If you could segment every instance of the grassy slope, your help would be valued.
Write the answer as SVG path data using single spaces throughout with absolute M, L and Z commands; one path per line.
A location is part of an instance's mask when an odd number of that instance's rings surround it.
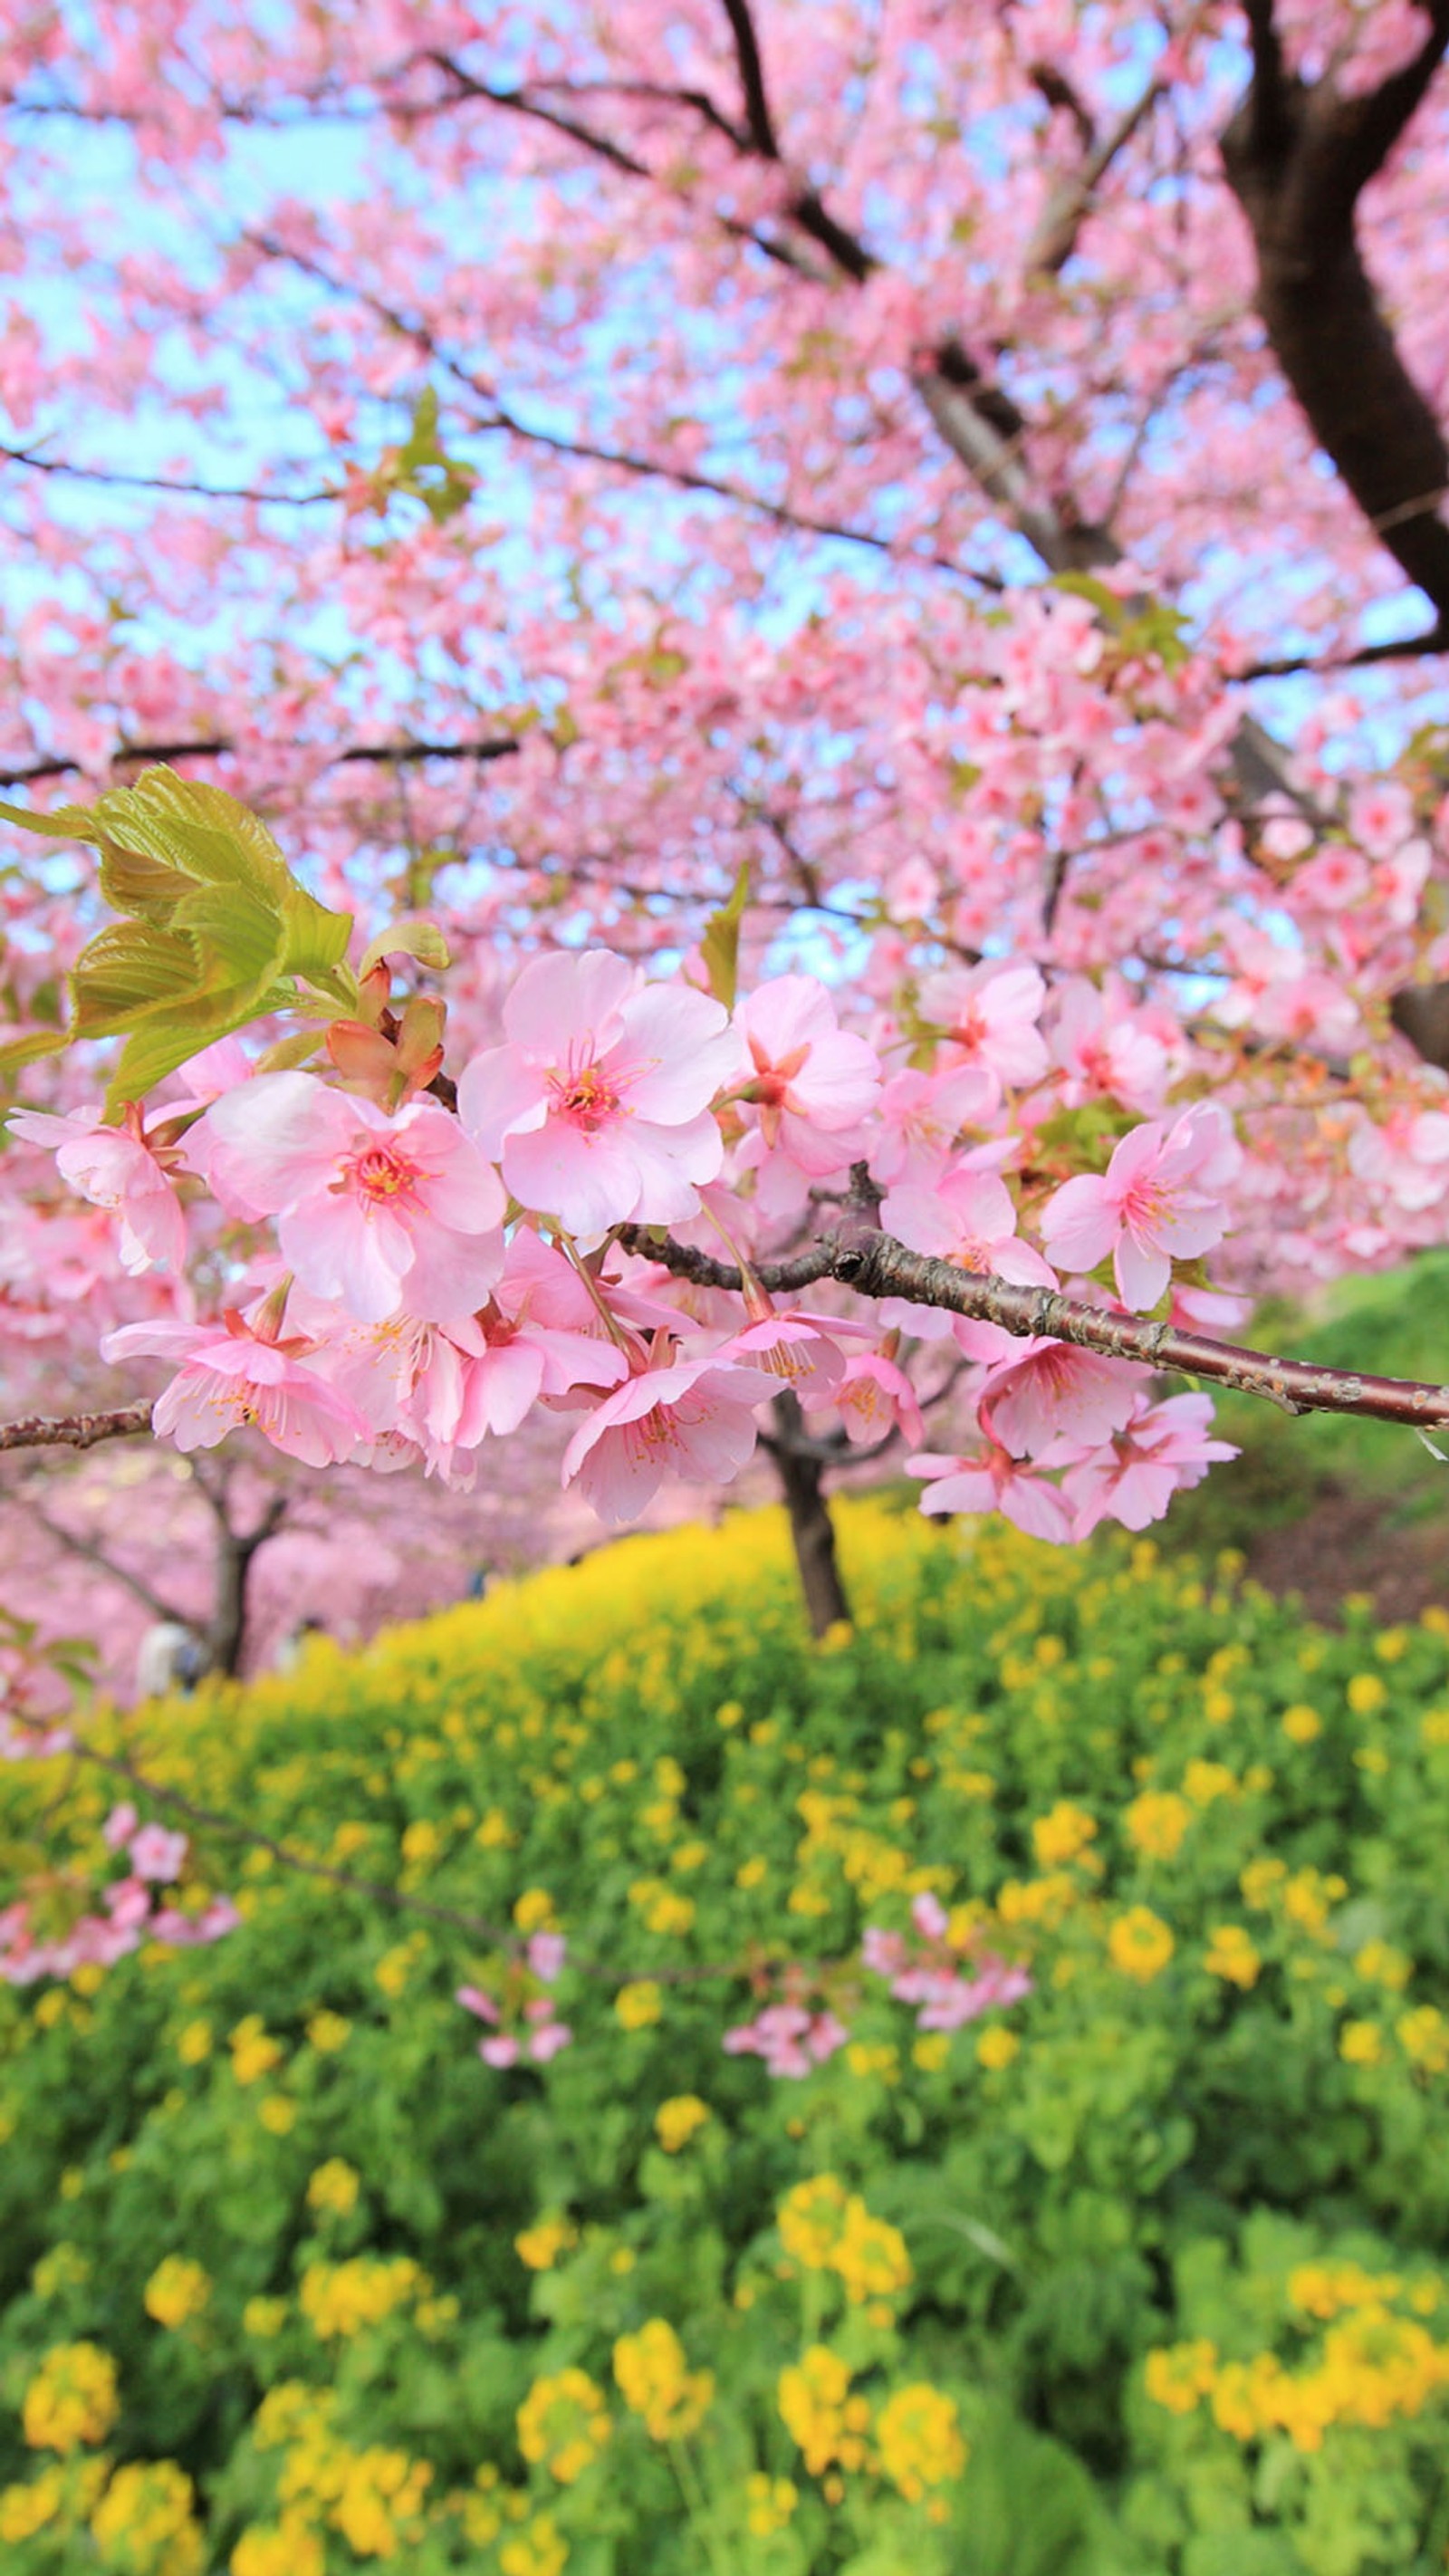
M 1253 1399 L 1229 1395 L 1218 1402 L 1218 1428 L 1243 1454 L 1174 1506 L 1163 1536 L 1169 1546 L 1197 1551 L 1231 1545 L 1244 1549 L 1254 1570 L 1275 1581 L 1282 1569 L 1319 1612 L 1331 1613 L 1343 1588 L 1380 1589 L 1413 1575 L 1428 1600 L 1449 1538 L 1449 1472 L 1409 1430 L 1376 1422 L 1321 1415 L 1289 1421 Z M 1346 1283 L 1334 1293 L 1328 1312 L 1305 1328 L 1283 1310 L 1260 1317 L 1253 1338 L 1303 1360 L 1434 1382 L 1449 1380 L 1449 1253 L 1435 1253 L 1394 1274 Z M 1296 1530 L 1300 1539 L 1291 1545 L 1280 1534 Z

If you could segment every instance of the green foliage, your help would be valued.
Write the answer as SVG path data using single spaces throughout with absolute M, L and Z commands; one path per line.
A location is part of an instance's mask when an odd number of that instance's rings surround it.
M 1258 1400 L 1228 1393 L 1215 1396 L 1215 1429 L 1240 1448 L 1240 1460 L 1176 1503 L 1166 1527 L 1167 1544 L 1194 1549 L 1250 1541 L 1257 1531 L 1294 1522 L 1344 1496 L 1380 1507 L 1388 1550 L 1397 1530 L 1441 1528 L 1449 1542 L 1449 1469 L 1407 1427 L 1341 1415 L 1308 1415 L 1288 1428 Z M 1257 1346 L 1332 1367 L 1438 1384 L 1449 1378 L 1449 1253 L 1426 1253 L 1393 1273 L 1341 1282 L 1319 1313 L 1306 1320 L 1300 1310 L 1270 1308 L 1255 1319 L 1251 1337 Z
M 372 969 L 389 956 L 406 955 L 435 970 L 445 970 L 450 962 L 450 954 L 445 937 L 436 924 L 425 918 L 414 916 L 399 921 L 373 939 L 364 951 L 358 970 L 359 979 L 365 979 Z
M 710 916 L 700 940 L 700 952 L 707 972 L 710 992 L 727 1010 L 733 1010 L 738 984 L 738 955 L 741 924 L 750 889 L 750 870 L 747 863 L 741 866 L 728 901 Z
M 473 468 L 446 453 L 439 436 L 439 402 L 435 388 L 428 387 L 420 394 L 415 405 L 407 441 L 388 450 L 371 480 L 380 506 L 399 493 L 421 501 L 435 526 L 444 526 L 467 509 L 478 480 Z
M 330 1008 L 355 1002 L 355 983 L 344 964 L 352 917 L 327 910 L 296 881 L 263 823 L 224 791 L 157 766 L 145 771 L 134 786 L 106 791 L 91 807 L 65 806 L 44 814 L 0 803 L 2 820 L 49 838 L 89 842 L 100 852 L 99 892 L 121 919 L 100 930 L 71 969 L 71 1015 L 68 1027 L 39 1032 L 0 1048 L 0 1065 L 14 1066 L 79 1040 L 124 1036 L 125 1043 L 108 1091 L 106 1114 L 113 1117 L 205 1046 L 255 1019 L 318 994 Z
M 153 1773 L 364 1885 L 340 1888 L 217 1840 L 197 1867 L 241 1891 L 245 1924 L 212 1950 L 148 1952 L 67 1987 L 0 1995 L 0 2536 L 17 2576 L 79 2576 L 97 2563 L 79 2481 L 86 2461 L 176 2463 L 195 2483 L 196 2559 L 154 2560 L 164 2576 L 331 2576 L 390 2550 L 411 2570 L 540 2576 L 1429 2576 L 1444 2565 L 1449 2193 L 1441 2142 L 1449 2074 L 1449 1619 L 1320 1633 L 1221 1564 L 1208 1577 L 1143 1545 L 1049 1552 L 998 1529 L 963 1538 L 872 1504 L 841 1513 L 857 1631 L 804 1636 L 779 1515 L 626 1543 L 346 1656 L 319 1642 L 296 1675 L 146 1713 L 131 1740 Z M 923 1892 L 1034 1977 L 1026 2003 L 952 2033 L 925 2033 L 858 1960 L 867 1923 L 904 1931 Z M 571 1953 L 555 1995 L 574 2042 L 543 2067 L 489 2068 L 454 1988 L 506 1982 L 495 1925 L 566 1930 Z M 820 1964 L 851 2043 L 799 2082 L 720 2047 L 767 1994 L 745 1966 L 785 1955 Z M 58 1868 L 94 1869 L 111 1783 L 17 1766 L 0 1786 L 0 1838 L 17 1865 L 42 1844 Z M 118 2421 L 65 2459 L 24 2441 L 21 2411 L 49 2353 L 88 2344 L 115 2358 Z M 615 2378 L 616 2349 L 652 2322 L 672 2330 L 679 2435 L 654 2434 Z M 781 2381 L 816 2353 L 849 2380 L 806 2437 Z M 480 1919 L 475 1932 L 390 1910 L 389 1889 Z M 826 2196 L 818 2237 L 799 2226 L 800 2186 Z

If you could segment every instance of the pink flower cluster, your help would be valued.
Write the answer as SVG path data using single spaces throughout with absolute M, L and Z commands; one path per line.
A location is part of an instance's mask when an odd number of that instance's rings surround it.
M 873 1316 L 775 1305 L 749 1269 L 773 1239 L 792 1240 L 868 1164 L 883 1194 L 882 1225 L 911 1249 L 964 1273 L 1047 1290 L 1110 1263 L 1118 1297 L 1138 1311 L 1162 1299 L 1178 1260 L 1198 1260 L 1221 1242 L 1241 1153 L 1223 1107 L 1201 1102 L 1131 1129 L 1100 1173 L 1079 1172 L 1042 1199 L 1014 1195 L 1010 1175 L 1021 1154 L 1009 1120 L 1117 1091 L 1158 1105 L 1171 1071 L 1166 1047 L 1125 1002 L 1070 984 L 1048 1028 L 1049 986 L 1036 966 L 989 962 L 925 975 L 910 1028 L 879 1016 L 869 1036 L 840 1026 L 836 997 L 818 977 L 792 972 L 762 982 L 732 1011 L 683 980 L 657 981 L 602 949 L 535 956 L 502 1000 L 500 1043 L 478 1050 L 441 1098 L 390 1080 L 387 1041 L 365 1028 L 335 1048 L 332 1072 L 257 1070 L 234 1040 L 206 1051 L 149 1124 L 134 1110 L 121 1129 L 21 1112 L 19 1134 L 54 1147 L 67 1185 L 115 1215 L 127 1268 L 176 1262 L 201 1208 L 225 1222 L 229 1302 L 201 1321 L 179 1287 L 103 1336 L 105 1357 L 171 1362 L 152 1422 L 186 1452 L 249 1428 L 306 1465 L 417 1466 L 466 1487 L 486 1441 L 512 1436 L 535 1411 L 577 1414 L 561 1472 L 606 1522 L 635 1520 L 667 1478 L 715 1487 L 731 1483 L 755 1451 L 761 1408 L 788 1387 L 845 1455 L 903 1436 L 929 1512 L 999 1510 L 1035 1535 L 1064 1541 L 1110 1516 L 1138 1528 L 1218 1455 L 1200 1397 L 1152 1406 L 1138 1370 L 895 1299 Z M 648 1260 L 648 1229 L 665 1227 L 744 1260 L 744 1309 Z M 922 1400 L 935 1386 L 970 1426 L 960 1444 L 925 1450 Z
M 764 2006 L 750 2022 L 732 2027 L 724 2034 L 723 2047 L 731 2055 L 753 2054 L 761 2057 L 769 2074 L 778 2078 L 801 2079 L 829 2060 L 849 2039 L 849 2028 L 828 2008 L 811 2009 L 805 2002 L 787 1999 Z
M 113 1810 L 101 1832 L 108 1849 L 127 1856 L 128 1874 L 104 1888 L 101 1913 L 74 1910 L 75 1887 L 56 1882 L 44 1898 L 22 1897 L 0 1913 L 0 1980 L 22 1988 L 47 1977 L 65 1978 L 84 1965 L 108 1967 L 152 1939 L 183 1947 L 209 1943 L 236 1929 L 242 1918 L 230 1897 L 214 1896 L 190 1914 L 162 1891 L 173 1891 L 185 1870 L 189 1848 L 188 1836 L 153 1823 L 140 1824 L 135 1808 L 127 1802 Z M 69 1915 L 62 1930 L 40 1930 L 36 1918 L 42 1913 Z
M 913 1900 L 911 1911 L 916 1941 L 901 1933 L 872 1927 L 863 1935 L 862 1956 L 865 1966 L 888 1982 L 892 1997 L 917 2007 L 917 2027 L 921 2032 L 957 2030 L 989 2011 L 1019 2002 L 1032 1991 L 1032 1979 L 1024 1968 L 978 1946 L 971 1932 L 953 1937 L 949 1916 L 936 1897 L 924 1892 Z
M 565 1964 L 566 1941 L 563 1935 L 541 1931 L 531 1936 L 525 1945 L 522 1966 L 507 1973 L 502 2001 L 476 1985 L 466 1984 L 457 1990 L 455 2001 L 490 2027 L 478 2044 L 478 2055 L 491 2066 L 502 2070 L 526 2062 L 545 2064 L 572 2042 L 573 2029 L 558 2016 L 551 1996 L 529 1990 L 534 1981 L 545 1987 L 555 1983 Z

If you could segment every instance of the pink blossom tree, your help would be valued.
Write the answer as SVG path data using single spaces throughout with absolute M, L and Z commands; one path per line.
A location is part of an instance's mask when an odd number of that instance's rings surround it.
M 768 1422 L 819 1627 L 843 1613 L 820 1486 L 841 1461 L 905 1444 L 935 1509 L 1000 1508 L 1047 1537 L 1153 1517 L 1221 1454 L 1201 1397 L 1160 1396 L 1166 1370 L 1428 1425 L 1443 1394 L 1312 1372 L 1217 1341 L 1265 1287 L 1300 1291 L 1441 1239 L 1448 1206 L 1443 651 L 1449 642 L 1443 166 L 1449 14 L 1439 0 L 1185 0 L 1157 16 L 1064 0 L 875 15 L 850 0 L 637 0 L 613 13 L 370 0 L 332 20 L 285 7 L 252 28 L 182 0 L 160 20 L 61 7 L 4 38 L 0 95 L 28 144 L 0 180 L 14 291 L 0 343 L 14 595 L 0 763 L 43 847 L 9 836 L 1 974 L 20 1108 L 0 1170 L 0 1359 L 9 1414 L 55 1414 L 77 1351 L 112 1361 L 114 1398 L 8 1447 L 152 1427 L 198 1457 L 239 1427 L 314 1468 L 414 1469 L 457 1487 L 557 1414 L 565 1477 L 616 1519 L 675 1476 L 728 1479 Z

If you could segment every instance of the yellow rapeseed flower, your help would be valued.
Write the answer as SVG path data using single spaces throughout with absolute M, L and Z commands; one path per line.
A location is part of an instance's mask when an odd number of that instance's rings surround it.
M 655 2114 L 655 2128 L 661 2144 L 666 2152 L 673 2154 L 682 2150 L 688 2142 L 712 2117 L 710 2107 L 696 2095 L 686 2095 L 669 2098 L 661 2104 Z
M 1162 2407 L 1179 2414 L 1190 2413 L 1214 2385 L 1217 2366 L 1217 2346 L 1205 2339 L 1200 2338 L 1149 2351 L 1143 2371 L 1147 2396 Z
M 127 2463 L 118 2468 L 92 2514 L 89 2527 L 105 2564 L 146 2571 L 146 2576 L 199 2576 L 207 2558 L 203 2533 L 193 2517 L 194 2489 L 190 2477 L 172 2460 Z
M 204 2310 L 209 2301 L 211 2285 L 208 2274 L 198 2262 L 179 2255 L 165 2257 L 148 2280 L 143 2296 L 146 2312 L 166 2329 L 176 2329 Z
M 1204 1966 L 1208 1973 L 1247 1990 L 1255 1984 L 1261 1971 L 1262 1959 L 1247 1931 L 1235 1925 L 1212 1926 L 1209 1935 L 1209 1947 L 1204 1959 Z
M 624 1985 L 616 1996 L 614 2009 L 617 2019 L 626 2030 L 638 2030 L 659 2022 L 662 2012 L 662 1991 L 654 1980 L 641 1980 Z
M 896 2390 L 876 2415 L 875 2436 L 882 2471 L 908 2501 L 919 2502 L 929 2489 L 954 2481 L 964 2473 L 968 2455 L 954 2400 L 928 2383 L 916 2383 Z
M 230 2576 L 325 2576 L 325 2542 L 297 2508 L 287 2510 L 278 2523 L 247 2525 L 228 2559 Z
M 233 2073 L 238 2083 L 246 2086 L 258 2081 L 277 2066 L 283 2055 L 281 2044 L 267 2032 L 260 2016 L 249 2015 L 236 2025 L 230 2036 Z
M 1039 1867 L 1047 1870 L 1069 1863 L 1085 1852 L 1098 1831 L 1095 1819 L 1082 1809 L 1066 1801 L 1059 1801 L 1047 1814 L 1032 1821 L 1031 1832 L 1035 1856 Z
M 1167 1966 L 1175 1950 L 1174 1936 L 1164 1921 L 1147 1907 L 1139 1905 L 1128 1910 L 1113 1923 L 1108 1936 L 1108 1951 L 1114 1966 L 1141 1983 L 1150 1982 Z
M 522 2456 L 532 2464 L 543 2465 L 560 2484 L 574 2484 L 608 2443 L 611 2425 L 604 2393 L 583 2370 L 573 2367 L 536 2381 L 517 2412 L 517 2435 Z
M 1436 2006 L 1424 2005 L 1407 2012 L 1396 2024 L 1397 2037 L 1412 2064 L 1429 2074 L 1449 2073 L 1449 2020 Z
M 532 1888 L 525 1891 L 517 1900 L 513 1908 L 513 1919 L 518 1928 L 525 1933 L 558 1928 L 553 1898 L 546 1889 Z
M 683 2438 L 696 2431 L 713 2399 L 714 2377 L 708 2370 L 690 2373 L 681 2341 L 668 2321 L 652 2317 L 635 2333 L 618 2338 L 613 2347 L 614 2378 L 630 2411 L 640 2416 L 652 2438 L 661 2441 Z
M 331 2158 L 316 2168 L 310 2177 L 307 2190 L 307 2202 L 312 2208 L 341 2216 L 349 2215 L 357 2203 L 360 2179 L 356 2170 L 342 2158 Z
M 1323 1721 L 1317 1711 L 1308 1703 L 1295 1703 L 1284 1711 L 1280 1722 L 1283 1731 L 1295 1745 L 1306 1745 L 1316 1740 L 1323 1732 Z
M 1193 1810 L 1186 1799 L 1176 1792 L 1147 1790 L 1132 1801 L 1124 1812 L 1123 1821 L 1129 1838 L 1135 1847 L 1150 1858 L 1169 1859 L 1175 1856 L 1192 1821 Z
M 9 2485 L 0 2491 L 0 2540 L 8 2544 L 23 2544 L 56 2518 L 66 2500 L 66 2486 L 59 2468 L 51 2467 L 30 2483 Z
M 791 2480 L 770 2477 L 763 2473 L 754 2473 L 746 2480 L 747 2526 L 753 2537 L 769 2538 L 788 2524 L 799 2501 L 798 2490 Z
M 1355 2066 L 1372 2067 L 1383 2063 L 1387 2053 L 1385 2036 L 1381 2026 L 1370 2020 L 1358 2019 L 1345 2022 L 1339 2034 L 1339 2054 L 1345 2062 Z
M 975 2051 L 978 2063 L 988 2070 L 998 2071 L 1011 2064 L 1020 2051 L 1021 2042 L 1015 2033 L 1003 2025 L 997 2024 L 989 2028 L 978 2037 Z
M 514 2239 L 515 2250 L 528 2268 L 539 2271 L 550 2269 L 561 2253 L 570 2249 L 577 2243 L 577 2231 L 572 2221 L 562 2214 L 542 2218 L 531 2228 L 520 2233 Z
M 68 2453 L 79 2446 L 103 2442 L 119 2414 L 115 2363 L 110 2354 L 89 2341 L 51 2348 L 26 2390 L 21 2413 L 24 2436 L 28 2446 Z

